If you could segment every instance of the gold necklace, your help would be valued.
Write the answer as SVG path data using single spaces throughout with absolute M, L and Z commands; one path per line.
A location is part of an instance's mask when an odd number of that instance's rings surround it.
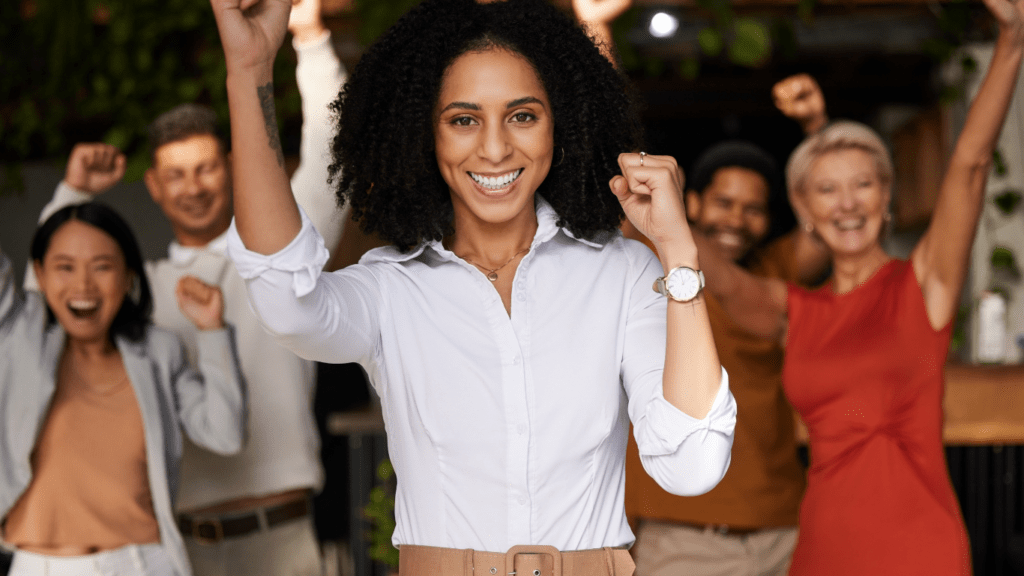
M 492 282 L 496 282 L 498 278 L 497 272 L 508 265 L 518 256 L 528 251 L 530 247 L 529 246 L 515 254 L 507 261 L 499 267 L 492 269 L 483 266 L 465 257 L 461 257 L 461 258 L 482 270 L 487 271 L 486 278 Z

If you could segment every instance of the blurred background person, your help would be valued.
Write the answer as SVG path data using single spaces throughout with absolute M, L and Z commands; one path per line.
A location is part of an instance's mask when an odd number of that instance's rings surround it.
M 15 549 L 11 574 L 19 576 L 122 574 L 131 575 L 187 576 L 191 573 L 171 506 L 179 478 L 183 430 L 195 445 L 222 455 L 236 453 L 244 443 L 245 392 L 231 329 L 224 325 L 221 291 L 192 277 L 182 277 L 172 290 L 182 315 L 194 324 L 202 347 L 194 369 L 188 362 L 183 345 L 175 335 L 151 325 L 152 300 L 138 247 L 129 227 L 113 210 L 95 202 L 61 208 L 39 227 L 33 239 L 31 257 L 39 288 L 19 296 L 9 259 L 0 252 L 0 426 L 0 517 L 3 521 L 3 540 Z
M 812 291 L 778 279 L 758 277 L 712 252 L 701 252 L 710 288 L 734 321 L 747 330 L 785 343 L 784 383 L 786 394 L 809 428 L 811 461 L 807 488 L 800 510 L 800 535 L 790 571 L 793 576 L 828 574 L 970 574 L 972 570 L 967 534 L 950 479 L 942 443 L 943 369 L 996 143 L 1014 92 L 1024 52 L 1024 6 L 1003 0 L 985 0 L 1000 29 L 992 61 L 971 107 L 940 187 L 936 208 L 928 228 L 905 262 L 888 255 L 880 243 L 890 216 L 892 161 L 882 139 L 868 127 L 851 121 L 835 122 L 797 146 L 786 168 L 790 199 L 804 228 L 820 236 L 832 257 L 832 275 L 822 288 Z
M 311 497 L 324 483 L 319 451 L 320 441 L 312 410 L 315 379 L 314 365 L 283 348 L 259 326 L 246 300 L 245 283 L 225 255 L 225 234 L 233 214 L 229 147 L 216 130 L 216 115 L 208 108 L 186 103 L 156 118 L 150 126 L 151 167 L 144 176 L 151 197 L 170 222 L 175 237 L 166 258 L 146 263 L 146 272 L 153 288 L 154 322 L 182 336 L 194 360 L 199 346 L 195 330 L 173 305 L 173 287 L 181 276 L 192 275 L 221 288 L 224 294 L 227 320 L 236 326 L 241 365 L 250 389 L 248 439 L 240 454 L 222 458 L 186 445 L 178 501 L 178 522 L 197 576 L 247 575 L 319 575 L 324 570 L 312 517 Z M 296 76 L 303 102 L 301 164 L 294 174 L 298 201 L 309 211 L 330 246 L 337 244 L 345 217 L 327 184 L 332 121 L 328 104 L 337 96 L 346 74 L 333 50 L 329 33 L 321 21 L 319 0 L 303 0 L 293 6 L 288 25 L 298 57 Z M 104 149 L 104 144 L 76 146 L 69 161 L 67 174 L 42 216 L 65 204 L 91 198 L 115 183 L 95 177 L 111 167 L 81 161 L 91 148 Z

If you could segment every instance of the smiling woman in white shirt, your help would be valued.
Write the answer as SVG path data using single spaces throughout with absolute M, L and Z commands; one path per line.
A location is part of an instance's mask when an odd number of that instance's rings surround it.
M 632 421 L 645 467 L 667 490 L 692 495 L 712 489 L 728 468 L 736 407 L 716 353 L 701 292 L 703 280 L 682 204 L 682 175 L 672 158 L 640 153 L 640 128 L 626 82 L 580 27 L 543 0 L 521 0 L 480 4 L 469 0 L 425 0 L 367 50 L 336 104 L 340 122 L 333 152 L 339 199 L 350 202 L 363 227 L 395 244 L 369 252 L 358 264 L 331 274 L 320 272 L 328 252 L 306 215 L 296 206 L 284 171 L 273 106 L 272 63 L 285 33 L 288 0 L 212 0 L 226 56 L 232 129 L 236 219 L 229 234 L 229 253 L 248 282 L 252 305 L 266 328 L 302 357 L 328 362 L 360 362 L 382 400 L 391 456 L 398 478 L 394 543 L 401 548 L 400 573 L 433 576 L 499 573 L 632 574 L 627 548 L 633 540 L 623 509 L 624 457 L 629 425 Z M 658 256 L 616 232 L 624 213 L 656 245 Z

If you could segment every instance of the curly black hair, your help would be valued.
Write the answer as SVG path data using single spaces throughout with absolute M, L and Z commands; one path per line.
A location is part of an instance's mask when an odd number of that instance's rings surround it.
M 509 0 L 485 4 L 470 0 L 425 0 L 402 18 L 363 55 L 332 108 L 337 116 L 338 131 L 332 146 L 331 178 L 336 185 L 339 202 L 351 201 L 353 215 L 366 233 L 376 234 L 405 251 L 427 240 L 439 240 L 453 232 L 453 209 L 449 190 L 437 165 L 434 140 L 435 109 L 445 71 L 461 54 L 493 48 L 507 49 L 529 61 L 546 89 L 554 120 L 554 163 L 538 191 L 559 215 L 558 225 L 585 239 L 618 227 L 624 215 L 607 182 L 618 172 L 617 155 L 641 148 L 642 131 L 633 90 L 627 79 L 603 55 L 582 27 L 544 0 Z

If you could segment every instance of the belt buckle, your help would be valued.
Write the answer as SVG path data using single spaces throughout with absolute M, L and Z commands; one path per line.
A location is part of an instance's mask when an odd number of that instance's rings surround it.
M 204 519 L 197 519 L 193 520 L 191 534 L 194 540 L 198 543 L 204 545 L 210 545 L 215 544 L 224 539 L 224 533 L 223 526 L 219 518 L 206 518 Z M 204 528 L 208 528 L 212 530 L 213 536 L 205 536 L 200 532 Z
M 556 548 L 552 546 L 539 545 L 535 546 L 527 545 L 517 545 L 509 549 L 505 556 L 505 566 L 506 576 L 549 576 L 546 574 L 541 574 L 539 570 L 535 570 L 532 574 L 517 574 L 515 568 L 515 559 L 517 555 L 527 554 L 548 555 L 552 557 L 552 573 L 550 576 L 561 576 L 562 572 L 562 561 L 561 552 Z

